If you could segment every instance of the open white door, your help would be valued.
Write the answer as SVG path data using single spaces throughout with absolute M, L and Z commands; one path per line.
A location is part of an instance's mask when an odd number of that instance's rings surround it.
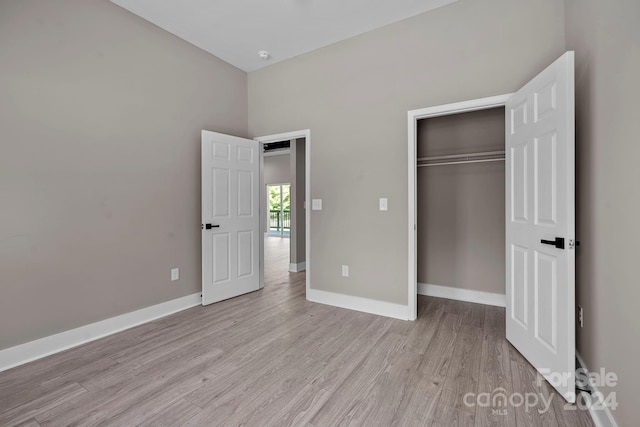
M 574 53 L 567 52 L 510 98 L 506 105 L 506 297 L 506 337 L 535 368 L 570 402 L 575 402 L 575 187 L 574 167 Z
M 203 130 L 202 139 L 202 304 L 206 305 L 260 289 L 260 242 L 259 195 L 260 177 L 259 142 Z

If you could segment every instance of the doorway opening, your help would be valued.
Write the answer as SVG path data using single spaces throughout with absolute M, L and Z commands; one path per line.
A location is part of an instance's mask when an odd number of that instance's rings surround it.
M 310 194 L 310 130 L 303 130 L 254 138 L 262 144 L 261 157 L 261 179 L 263 191 L 262 199 L 264 238 L 262 242 L 261 255 L 262 269 L 272 270 L 276 264 L 278 269 L 293 273 L 306 271 L 305 282 L 306 292 L 310 286 L 310 267 L 309 263 L 310 249 L 310 212 L 305 206 Z
M 450 298 L 505 307 L 505 116 L 504 107 L 419 119 L 417 129 L 417 278 L 419 295 Z
M 408 112 L 408 159 L 409 163 L 408 186 L 408 230 L 409 250 L 408 265 L 409 269 L 408 296 L 408 320 L 415 320 L 417 316 L 418 272 L 418 233 L 417 229 L 418 219 L 418 140 L 418 126 L 420 120 L 424 119 L 498 108 L 503 108 L 511 95 L 507 94 L 487 98 L 414 110 Z M 422 157 L 438 157 L 427 155 Z

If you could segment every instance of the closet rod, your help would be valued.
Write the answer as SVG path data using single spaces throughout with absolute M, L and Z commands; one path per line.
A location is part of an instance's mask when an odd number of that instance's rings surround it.
M 489 151 L 487 152 L 482 152 L 468 153 L 447 155 L 435 156 L 418 158 L 417 161 L 435 161 L 439 160 L 460 159 L 469 159 L 477 157 L 491 157 L 504 156 L 506 151 Z
M 487 152 L 482 152 L 459 154 L 424 157 L 417 159 L 418 165 L 416 166 L 423 166 L 442 165 L 451 164 L 474 163 L 490 161 L 497 161 L 504 160 L 505 156 L 505 151 L 491 151 Z
M 446 165 L 466 164 L 475 163 L 491 162 L 498 161 L 504 161 L 504 158 L 494 158 L 492 159 L 484 159 L 466 160 L 462 160 L 443 162 L 438 162 L 422 164 L 418 164 L 417 167 L 437 166 Z

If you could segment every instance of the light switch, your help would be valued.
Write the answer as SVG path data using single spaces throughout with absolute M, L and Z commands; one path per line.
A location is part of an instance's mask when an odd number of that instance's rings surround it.
M 382 211 L 387 211 L 388 209 L 388 199 L 386 198 L 380 198 L 379 201 L 379 210 Z
M 342 265 L 341 268 L 342 277 L 349 277 L 349 266 L 347 265 Z
M 312 199 L 312 210 L 316 210 L 318 211 L 322 210 L 322 199 Z

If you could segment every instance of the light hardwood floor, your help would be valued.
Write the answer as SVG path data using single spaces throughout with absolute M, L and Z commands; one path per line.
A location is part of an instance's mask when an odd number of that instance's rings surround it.
M 328 426 L 347 425 L 380 426 L 593 426 L 585 411 L 564 409 L 563 400 L 546 385 L 536 386 L 536 372 L 504 339 L 504 309 L 435 298 L 419 297 L 419 320 L 407 322 L 306 302 L 305 298 L 304 273 L 288 273 L 288 239 L 266 238 L 266 289 L 206 307 L 197 307 L 46 358 L 0 374 L 0 426 L 69 426 L 73 425 L 146 426 Z M 489 393 L 500 388 L 507 394 L 516 393 L 553 397 L 549 410 L 540 414 L 541 404 L 529 409 L 511 406 L 491 408 L 464 405 L 466 393 Z

